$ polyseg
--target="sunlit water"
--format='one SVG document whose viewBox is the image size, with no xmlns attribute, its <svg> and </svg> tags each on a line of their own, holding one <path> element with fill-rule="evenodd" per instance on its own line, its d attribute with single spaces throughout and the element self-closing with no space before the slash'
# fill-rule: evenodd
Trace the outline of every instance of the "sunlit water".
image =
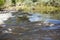
<svg viewBox="0 0 60 40">
<path fill-rule="evenodd" d="M 0 28 L 0 39 L 3 40 L 60 40 L 60 20 L 58 20 L 50 19 L 50 16 L 45 14 L 46 15 L 36 13 L 34 14 L 30 14 L 28 15 L 24 14 L 25 15 L 26 15 L 28 19 L 26 19 L 30 21 L 25 22 L 27 21 L 25 19 L 27 18 L 24 19 L 20 19 L 20 21 L 21 22 L 17 21 L 19 22 L 15 21 L 17 20 L 17 16 L 16 15 L 14 16 L 13 17 L 12 13 L 8 12 L 10 13 L 0 14 L 0 25 L 2 25 L 2 24 L 6 26 L 2 28 Z M 45 26 L 46 22 L 47 23 L 57 24 L 58 25 L 49 26 Z M 40 21 L 44 21 L 45 24 L 44 25 L 40 25 Z M 21 14 L 20 14 L 20 18 L 22 17 L 23 18 L 24 18 L 23 15 L 23 14 Z M 10 19 L 9 20 L 9 18 L 10 18 Z"/>
<path fill-rule="evenodd" d="M 11 13 L 1 13 L 0 16 L 0 24 L 4 24 L 4 21 L 8 20 L 10 17 L 13 17 Z"/>
</svg>

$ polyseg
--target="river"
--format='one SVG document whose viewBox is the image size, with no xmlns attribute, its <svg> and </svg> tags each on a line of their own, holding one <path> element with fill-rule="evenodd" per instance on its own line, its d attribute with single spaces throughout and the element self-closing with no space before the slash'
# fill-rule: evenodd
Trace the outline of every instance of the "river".
<svg viewBox="0 0 60 40">
<path fill-rule="evenodd" d="M 4 13 L 0 14 L 0 26 L 1 24 L 0 29 L 0 40 L 60 40 L 60 20 L 58 20 L 54 18 L 52 19 L 50 15 L 46 14 L 34 13 L 27 13 L 29 14 L 25 13 L 15 12 L 16 13 L 10 12 L 6 12 L 8 13 Z M 48 24 L 51 23 L 51 26 Z M 17 13 L 18 13 L 18 14 L 17 15 Z"/>
</svg>

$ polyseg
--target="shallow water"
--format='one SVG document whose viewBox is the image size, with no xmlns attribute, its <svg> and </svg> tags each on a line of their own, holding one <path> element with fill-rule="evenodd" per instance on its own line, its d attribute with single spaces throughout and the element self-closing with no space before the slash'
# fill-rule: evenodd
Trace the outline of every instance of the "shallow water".
<svg viewBox="0 0 60 40">
<path fill-rule="evenodd" d="M 45 16 L 41 14 L 20 14 L 20 16 L 17 16 L 15 13 L 14 17 L 12 17 L 6 18 L 8 19 L 3 21 L 5 24 L 0 25 L 4 27 L 0 27 L 0 40 L 60 40 L 60 25 L 49 26 L 41 25 L 40 26 L 41 22 L 39 21 L 46 21 L 48 19 L 50 19 L 50 16 L 46 15 Z M 57 21 L 57 23 L 60 22 L 60 21 Z M 54 23 L 56 23 L 55 21 Z M 8 13 L 8 15 L 9 15 L 9 14 Z M 24 16 L 25 15 L 27 16 Z M 50 20 L 48 20 L 48 21 L 49 21 Z M 54 20 L 53 19 L 53 21 L 54 21 Z"/>
</svg>

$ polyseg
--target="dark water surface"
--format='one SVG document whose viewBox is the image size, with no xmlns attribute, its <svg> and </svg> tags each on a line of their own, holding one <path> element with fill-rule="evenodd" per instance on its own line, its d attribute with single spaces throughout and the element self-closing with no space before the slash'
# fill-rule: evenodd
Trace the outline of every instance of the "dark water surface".
<svg viewBox="0 0 60 40">
<path fill-rule="evenodd" d="M 9 18 L 6 22 L 5 20 L 5 24 L 1 24 L 4 26 L 2 28 L 0 25 L 0 40 L 60 40 L 60 20 L 50 19 L 50 16 L 46 14 L 45 15 L 34 13 L 36 14 L 26 14 L 22 13 L 24 14 L 17 13 L 19 14 L 14 14 L 15 17 L 13 17 Z M 50 25 L 46 26 L 46 25 L 42 23 L 44 22 L 48 23 L 57 24 L 53 26 L 48 26 Z M 42 25 L 41 26 L 41 24 L 42 24 Z"/>
</svg>

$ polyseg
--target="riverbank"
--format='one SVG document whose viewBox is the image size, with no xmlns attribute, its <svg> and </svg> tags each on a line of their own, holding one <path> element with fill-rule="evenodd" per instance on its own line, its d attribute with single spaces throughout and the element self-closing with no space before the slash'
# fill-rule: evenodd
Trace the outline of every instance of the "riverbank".
<svg viewBox="0 0 60 40">
<path fill-rule="evenodd" d="M 50 6 L 38 5 L 31 6 L 25 5 L 19 5 L 15 6 L 9 6 L 3 9 L 6 10 L 12 10 L 19 11 L 17 10 L 28 12 L 41 12 L 39 13 L 51 12 L 57 10 L 59 11 L 60 9 L 59 7 Z"/>
</svg>

